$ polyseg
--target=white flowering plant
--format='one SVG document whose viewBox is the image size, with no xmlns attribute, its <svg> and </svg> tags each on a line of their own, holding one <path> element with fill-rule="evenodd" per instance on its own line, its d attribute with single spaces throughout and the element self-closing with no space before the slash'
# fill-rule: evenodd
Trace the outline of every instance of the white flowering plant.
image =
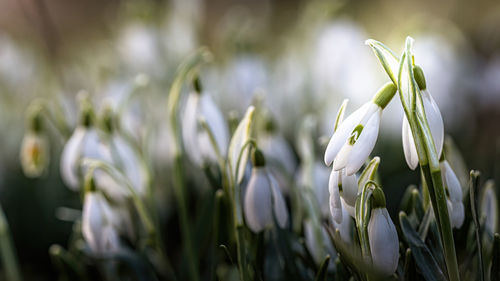
<svg viewBox="0 0 500 281">
<path fill-rule="evenodd" d="M 19 157 L 26 177 L 40 177 L 53 161 L 49 161 L 49 151 L 56 142 L 50 143 L 48 131 L 54 129 L 63 140 L 60 164 L 61 179 L 82 203 L 73 221 L 73 231 L 66 246 L 52 245 L 49 252 L 62 280 L 391 280 L 500 280 L 500 246 L 498 205 L 492 180 L 481 185 L 478 171 L 471 171 L 469 183 L 464 182 L 455 162 L 458 152 L 445 133 L 441 113 L 428 88 L 424 73 L 412 51 L 413 39 L 409 37 L 400 56 L 376 40 L 367 40 L 387 75 L 388 81 L 363 105 L 345 118 L 348 101 L 344 101 L 331 125 L 334 131 L 328 142 L 318 141 L 317 120 L 312 116 L 300 117 L 302 122 L 296 126 L 296 143 L 289 142 L 279 133 L 270 110 L 257 98 L 241 117 L 224 113 L 210 94 L 203 87 L 203 68 L 214 59 L 208 49 L 202 47 L 181 63 L 165 97 L 161 125 L 167 127 L 168 137 L 154 141 L 150 121 L 133 115 L 127 102 L 114 107 L 112 102 L 101 102 L 100 111 L 89 93 L 79 93 L 79 120 L 72 129 L 68 121 L 52 112 L 48 102 L 37 100 L 27 109 L 27 126 Z M 420 169 L 421 181 L 407 187 L 399 206 L 391 206 L 390 210 L 400 208 L 392 217 L 389 213 L 383 183 L 377 173 L 385 155 L 370 157 L 376 144 L 384 109 L 397 95 L 404 112 L 402 131 L 403 152 L 409 169 Z M 0 212 L 0 229 L 6 238 L 0 240 L 3 260 L 10 280 L 21 280 L 14 249 L 10 246 L 6 221 Z M 132 85 L 134 95 L 145 93 L 152 82 L 144 75 L 139 75 Z M 168 150 L 167 157 L 158 157 L 160 145 Z M 143 112 L 148 112 L 147 103 L 140 103 Z M 125 122 L 132 117 L 139 126 Z"/>
</svg>

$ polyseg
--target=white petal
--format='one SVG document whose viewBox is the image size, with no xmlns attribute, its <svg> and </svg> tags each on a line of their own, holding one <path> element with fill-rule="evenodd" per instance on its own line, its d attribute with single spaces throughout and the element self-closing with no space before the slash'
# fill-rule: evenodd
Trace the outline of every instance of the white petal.
<svg viewBox="0 0 500 281">
<path fill-rule="evenodd" d="M 443 148 L 444 138 L 444 126 L 442 117 L 439 109 L 437 105 L 431 95 L 426 91 L 422 91 L 423 102 L 427 119 L 431 132 L 436 149 L 438 158 L 440 156 Z"/>
<path fill-rule="evenodd" d="M 279 226 L 282 228 L 286 228 L 288 221 L 288 212 L 287 210 L 285 201 L 279 187 L 278 183 L 270 173 L 267 173 L 271 188 L 272 188 L 272 194 L 274 215 L 275 215 Z"/>
<path fill-rule="evenodd" d="M 337 223 L 342 223 L 342 206 L 341 204 L 339 191 L 338 184 L 339 172 L 332 169 L 329 180 L 330 206 L 330 210 L 333 220 Z"/>
<path fill-rule="evenodd" d="M 82 217 L 82 233 L 84 238 L 93 252 L 97 252 L 101 251 L 102 239 L 101 233 L 106 221 L 103 213 L 102 202 L 103 199 L 101 194 L 94 192 L 92 192 L 85 195 Z"/>
<path fill-rule="evenodd" d="M 343 198 L 341 198 L 343 208 L 345 208 L 347 212 L 347 214 L 348 214 L 353 218 L 355 218 L 355 205 L 351 205 L 347 204 Z"/>
<path fill-rule="evenodd" d="M 341 170 L 342 176 L 342 197 L 346 202 L 349 205 L 354 206 L 357 198 L 358 190 L 358 185 L 357 181 L 356 176 L 355 174 L 349 176 L 345 174 L 345 170 Z"/>
<path fill-rule="evenodd" d="M 62 179 L 67 186 L 73 190 L 78 191 L 80 187 L 79 184 L 79 180 L 77 172 L 78 165 L 78 161 L 82 147 L 82 143 L 84 139 L 86 133 L 86 129 L 81 127 L 77 127 L 65 146 L 61 155 L 60 170 Z"/>
<path fill-rule="evenodd" d="M 445 178 L 445 184 L 447 185 L 450 196 L 451 201 L 462 201 L 462 189 L 459 181 L 458 178 L 450 166 L 448 162 L 449 161 L 444 160 L 442 164 L 442 173 L 444 174 Z"/>
<path fill-rule="evenodd" d="M 481 219 L 484 219 L 484 227 L 487 232 L 492 235 L 497 232 L 498 218 L 499 215 L 498 210 L 498 204 L 496 195 L 494 189 L 494 184 L 488 184 L 488 181 L 485 185 L 486 187 L 483 192 L 481 203 Z"/>
<path fill-rule="evenodd" d="M 346 142 L 351 133 L 354 128 L 360 121 L 368 109 L 371 102 L 367 102 L 361 107 L 350 115 L 339 125 L 337 129 L 332 136 L 329 142 L 325 152 L 324 159 L 326 165 L 329 167 L 336 157 L 342 147 Z"/>
<path fill-rule="evenodd" d="M 111 225 L 107 225 L 103 230 L 101 234 L 102 236 L 102 245 L 100 245 L 100 254 L 105 254 L 114 253 L 118 251 L 120 247 L 119 235 L 118 234 L 116 230 Z"/>
<path fill-rule="evenodd" d="M 244 213 L 246 222 L 248 226 L 253 232 L 257 233 L 261 231 L 265 228 L 272 225 L 273 221 L 272 212 L 272 203 L 271 186 L 264 169 L 260 168 L 254 168 L 251 177 L 247 186 L 244 201 Z"/>
<path fill-rule="evenodd" d="M 452 226 L 456 228 L 460 228 L 462 225 L 464 221 L 464 206 L 462 202 L 460 201 L 451 201 L 452 206 L 451 221 Z"/>
<path fill-rule="evenodd" d="M 113 162 L 118 168 L 120 168 L 129 180 L 137 193 L 142 196 L 145 192 L 147 181 L 147 173 L 141 158 L 137 151 L 133 149 L 131 145 L 122 137 L 115 134 L 112 138 L 113 148 L 114 146 L 115 152 Z"/>
<path fill-rule="evenodd" d="M 200 101 L 201 111 L 202 116 L 204 117 L 210 129 L 213 134 L 219 150 L 222 156 L 225 157 L 228 144 L 228 131 L 227 124 L 222 113 L 216 105 L 208 94 L 203 94 Z M 209 150 L 213 151 L 212 145 Z"/>
<path fill-rule="evenodd" d="M 199 95 L 196 93 L 190 93 L 187 99 L 182 118 L 182 135 L 184 144 L 184 148 L 187 154 L 191 161 L 201 166 L 203 164 L 199 146 L 198 145 L 198 117 L 197 113 L 199 109 Z"/>
<path fill-rule="evenodd" d="M 410 169 L 413 170 L 417 167 L 419 162 L 418 155 L 414 141 L 410 126 L 406 116 L 403 117 L 402 130 L 402 140 L 405 159 Z"/>
<path fill-rule="evenodd" d="M 398 265 L 399 253 L 399 242 L 396 229 L 386 209 L 384 208 L 376 208 L 372 210 L 370 221 L 368 225 L 368 234 L 373 263 L 376 268 L 388 276 L 394 273 Z"/>
<path fill-rule="evenodd" d="M 351 175 L 355 173 L 359 170 L 366 160 L 372 151 L 374 147 L 377 140 L 379 129 L 380 119 L 382 112 L 381 108 L 373 114 L 368 121 L 366 125 L 362 131 L 358 139 L 354 145 L 349 157 L 348 162 L 346 166 L 346 174 Z"/>
</svg>

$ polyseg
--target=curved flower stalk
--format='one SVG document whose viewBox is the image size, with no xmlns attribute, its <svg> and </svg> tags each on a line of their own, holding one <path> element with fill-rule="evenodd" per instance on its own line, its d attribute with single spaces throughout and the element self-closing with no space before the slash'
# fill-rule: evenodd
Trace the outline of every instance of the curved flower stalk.
<svg viewBox="0 0 500 281">
<path fill-rule="evenodd" d="M 372 100 L 368 102 L 345 119 L 338 127 L 332 136 L 329 142 L 326 150 L 324 159 L 327 166 L 332 164 L 335 171 L 345 168 L 347 175 L 351 175 L 358 171 L 372 151 L 377 139 L 382 111 L 393 97 L 397 89 L 393 83 L 389 82 L 379 89 L 379 90 Z"/>
<path fill-rule="evenodd" d="M 396 229 L 390 217 L 385 205 L 385 197 L 382 190 L 377 187 L 373 193 L 373 204 L 367 230 L 372 260 L 372 262 L 376 269 L 388 276 L 393 274 L 397 268 L 399 257 L 399 242 Z"/>
<path fill-rule="evenodd" d="M 220 157 L 225 157 L 228 144 L 228 131 L 227 124 L 223 115 L 210 96 L 202 91 L 198 78 L 196 78 L 194 84 L 196 90 L 188 95 L 182 120 L 182 136 L 186 152 L 189 158 L 195 163 L 200 166 L 207 162 L 217 163 Z M 209 130 L 204 130 L 200 124 L 200 119 L 204 120 Z M 215 140 L 215 144 L 211 143 Z"/>
<path fill-rule="evenodd" d="M 81 102 L 81 115 L 80 122 L 67 142 L 64 148 L 61 156 L 60 167 L 61 176 L 65 184 L 71 189 L 75 191 L 81 190 L 82 178 L 85 172 L 80 164 L 80 159 L 87 158 L 99 159 L 111 162 L 111 156 L 108 150 L 105 149 L 94 125 L 94 113 L 88 97 L 84 97 Z"/>
<path fill-rule="evenodd" d="M 439 108 L 432 97 L 427 90 L 425 77 L 422 70 L 419 66 L 415 66 L 414 69 L 415 79 L 420 90 L 423 105 L 425 113 L 430 129 L 436 149 L 437 155 L 441 155 L 444 141 L 444 126 L 442 117 Z M 410 169 L 414 170 L 417 166 L 419 162 L 417 151 L 414 140 L 406 114 L 403 118 L 402 129 L 402 140 L 404 153 L 406 161 Z"/>
<path fill-rule="evenodd" d="M 252 154 L 253 170 L 246 191 L 244 199 L 244 213 L 246 222 L 248 226 L 253 232 L 257 233 L 262 231 L 266 228 L 274 226 L 275 218 L 279 227 L 284 228 L 288 222 L 288 215 L 285 201 L 276 181 L 266 169 L 264 156 L 259 149 L 255 149 Z"/>
<path fill-rule="evenodd" d="M 459 228 L 462 226 L 464 219 L 464 209 L 462 189 L 458 178 L 446 160 L 440 161 L 440 164 L 442 173 L 443 183 L 446 189 L 448 211 L 452 227 Z"/>
</svg>

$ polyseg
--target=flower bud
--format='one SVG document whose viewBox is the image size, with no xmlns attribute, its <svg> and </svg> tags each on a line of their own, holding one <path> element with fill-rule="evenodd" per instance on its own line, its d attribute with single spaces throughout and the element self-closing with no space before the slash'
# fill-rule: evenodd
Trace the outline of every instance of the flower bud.
<svg viewBox="0 0 500 281">
<path fill-rule="evenodd" d="M 257 166 L 253 168 L 252 174 L 248 183 L 244 199 L 244 213 L 246 222 L 248 226 L 253 232 L 257 233 L 265 229 L 274 225 L 274 220 L 275 218 L 280 228 L 284 228 L 287 224 L 288 220 L 288 215 L 285 202 L 277 183 L 274 179 L 271 174 L 268 173 L 265 167 L 261 166 Z"/>
<path fill-rule="evenodd" d="M 394 273 L 397 268 L 399 257 L 399 242 L 396 229 L 390 217 L 386 208 L 374 208 L 371 212 L 370 220 L 368 226 L 368 235 L 373 265 L 382 273 L 388 276 Z"/>
</svg>

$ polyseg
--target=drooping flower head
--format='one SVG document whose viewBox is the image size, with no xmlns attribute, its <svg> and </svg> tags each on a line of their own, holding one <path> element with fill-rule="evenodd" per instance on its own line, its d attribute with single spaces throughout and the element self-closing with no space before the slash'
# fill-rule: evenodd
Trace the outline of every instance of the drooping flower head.
<svg viewBox="0 0 500 281">
<path fill-rule="evenodd" d="M 87 96 L 81 98 L 81 114 L 79 123 L 64 147 L 61 157 L 60 166 L 61 177 L 66 185 L 73 190 L 77 191 L 81 189 L 82 180 L 84 172 L 81 165 L 80 161 L 84 158 L 102 159 L 110 162 L 111 157 L 109 153 L 103 146 L 95 127 L 95 118 L 93 108 Z"/>
<path fill-rule="evenodd" d="M 372 100 L 368 102 L 345 119 L 339 126 L 332 136 L 328 144 L 325 154 L 325 164 L 328 166 L 333 163 L 333 170 L 339 170 L 345 168 L 347 175 L 351 175 L 358 171 L 372 151 L 377 139 L 382 111 L 392 98 L 396 92 L 397 88 L 391 81 L 382 87 L 377 93 Z"/>
<path fill-rule="evenodd" d="M 438 156 L 441 155 L 444 141 L 444 126 L 442 117 L 439 108 L 434 100 L 427 90 L 425 77 L 423 71 L 418 65 L 413 68 L 415 78 L 421 94 L 425 113 L 431 132 Z M 413 171 L 417 166 L 419 161 L 417 151 L 408 120 L 404 115 L 402 126 L 402 140 L 404 153 L 407 164 Z"/>
<path fill-rule="evenodd" d="M 373 202 L 370 219 L 368 225 L 368 235 L 371 254 L 372 258 L 372 262 L 375 268 L 388 276 L 394 273 L 397 268 L 399 257 L 399 242 L 396 229 L 385 206 L 385 197 L 382 190 L 380 188 L 376 188 L 373 193 Z"/>
<path fill-rule="evenodd" d="M 201 166 L 206 162 L 217 162 L 217 152 L 224 158 L 228 145 L 229 134 L 225 118 L 208 93 L 204 93 L 199 81 L 196 77 L 194 84 L 195 91 L 190 93 L 187 99 L 182 121 L 182 135 L 186 152 L 191 160 L 195 163 Z M 207 128 L 203 128 L 200 122 L 206 122 Z M 213 134 L 210 137 L 209 133 Z"/>
<path fill-rule="evenodd" d="M 283 196 L 276 181 L 273 177 L 267 170 L 265 166 L 265 157 L 259 149 L 255 149 L 252 154 L 252 160 L 253 168 L 251 176 L 247 186 L 244 201 L 244 213 L 246 222 L 248 226 L 253 232 L 257 233 L 265 229 L 274 225 L 276 219 L 279 227 L 284 228 L 288 222 L 288 214 Z"/>
</svg>

